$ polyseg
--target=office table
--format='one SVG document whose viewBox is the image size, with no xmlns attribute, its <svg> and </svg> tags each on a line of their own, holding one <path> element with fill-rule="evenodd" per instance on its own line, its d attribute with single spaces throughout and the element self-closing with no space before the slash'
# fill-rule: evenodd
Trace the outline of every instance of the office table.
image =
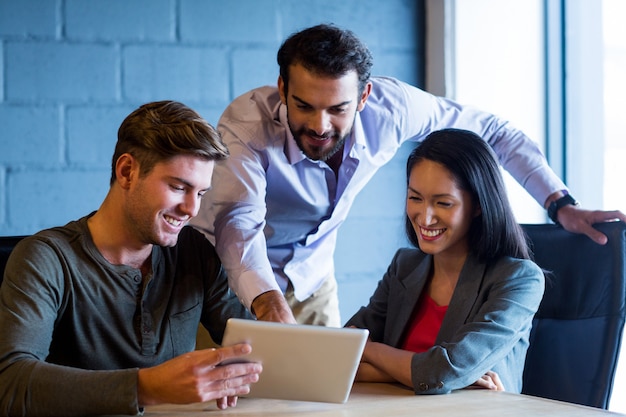
<svg viewBox="0 0 626 417">
<path fill-rule="evenodd" d="M 371 383 L 356 383 L 353 388 L 348 401 L 344 404 L 338 404 L 251 398 L 239 398 L 237 407 L 221 410 L 217 409 L 214 401 L 200 404 L 184 405 L 163 405 L 146 407 L 144 417 L 168 416 L 187 417 L 242 416 L 252 417 L 265 416 L 296 416 L 387 417 L 418 416 L 423 417 L 440 416 L 487 417 L 491 416 L 504 417 L 524 417 L 547 416 L 553 417 L 604 416 L 624 416 L 619 414 L 600 409 L 524 395 L 478 389 L 459 390 L 447 395 L 415 396 L 412 391 L 398 385 Z"/>
</svg>

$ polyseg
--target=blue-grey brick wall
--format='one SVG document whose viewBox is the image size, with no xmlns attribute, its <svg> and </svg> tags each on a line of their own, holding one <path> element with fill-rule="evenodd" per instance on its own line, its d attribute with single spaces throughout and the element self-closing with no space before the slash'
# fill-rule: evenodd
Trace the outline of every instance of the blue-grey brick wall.
<svg viewBox="0 0 626 417">
<path fill-rule="evenodd" d="M 353 30 L 368 44 L 375 58 L 373 73 L 394 76 L 419 86 L 422 79 L 422 1 L 416 0 L 121 0 L 0 0 L 0 235 L 30 234 L 44 228 L 62 224 L 97 209 L 108 189 L 111 158 L 119 124 L 128 113 L 144 102 L 166 99 L 180 100 L 199 111 L 213 125 L 232 98 L 256 86 L 276 83 L 278 69 L 274 58 L 281 41 L 294 31 L 319 23 L 332 23 Z M 376 175 L 357 200 L 341 232 L 335 257 L 343 318 L 347 319 L 366 299 L 385 270 L 397 247 L 405 244 L 402 228 L 406 148 Z"/>
</svg>

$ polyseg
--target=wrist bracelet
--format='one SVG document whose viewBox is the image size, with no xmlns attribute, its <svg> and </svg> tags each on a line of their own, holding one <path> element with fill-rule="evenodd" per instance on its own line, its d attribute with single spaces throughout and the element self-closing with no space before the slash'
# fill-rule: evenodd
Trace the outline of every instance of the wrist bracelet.
<svg viewBox="0 0 626 417">
<path fill-rule="evenodd" d="M 555 224 L 560 225 L 557 218 L 557 214 L 560 209 L 564 206 L 568 205 L 572 205 L 576 206 L 580 204 L 569 194 L 567 192 L 566 194 L 554 201 L 550 204 L 547 210 L 548 216 Z"/>
</svg>

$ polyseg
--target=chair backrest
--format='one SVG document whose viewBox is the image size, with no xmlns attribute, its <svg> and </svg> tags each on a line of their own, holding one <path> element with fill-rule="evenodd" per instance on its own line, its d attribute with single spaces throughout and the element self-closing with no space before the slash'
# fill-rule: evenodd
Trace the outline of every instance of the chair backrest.
<svg viewBox="0 0 626 417">
<path fill-rule="evenodd" d="M 17 243 L 26 236 L 0 236 L 0 283 L 2 282 L 4 274 L 5 267 L 10 254 Z"/>
<path fill-rule="evenodd" d="M 522 225 L 532 243 L 535 260 L 538 265 L 549 271 L 544 297 L 534 319 L 524 372 L 522 393 L 601 408 L 608 408 L 619 355 L 626 314 L 626 224 L 622 222 L 610 222 L 594 225 L 597 229 L 608 235 L 607 245 L 598 245 L 585 236 L 568 232 L 555 225 Z"/>
</svg>

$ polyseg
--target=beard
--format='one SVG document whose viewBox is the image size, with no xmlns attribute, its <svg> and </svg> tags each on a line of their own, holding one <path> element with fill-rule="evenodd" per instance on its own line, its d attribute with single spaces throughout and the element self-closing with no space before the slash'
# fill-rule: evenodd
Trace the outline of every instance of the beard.
<svg viewBox="0 0 626 417">
<path fill-rule="evenodd" d="M 329 136 L 332 143 L 332 147 L 329 149 L 323 147 L 305 146 L 302 136 L 304 135 L 311 136 L 316 136 L 314 133 L 310 132 L 305 129 L 301 129 L 296 131 L 291 130 L 295 141 L 299 148 L 309 159 L 322 161 L 326 161 L 332 157 L 336 152 L 343 148 L 343 145 L 348 135 L 341 137 L 338 133 L 333 133 Z"/>
<path fill-rule="evenodd" d="M 289 128 L 296 143 L 305 156 L 312 160 L 327 161 L 337 152 L 342 149 L 346 140 L 350 134 L 352 129 L 352 125 L 346 134 L 333 130 L 321 137 L 316 133 L 304 127 L 297 129 L 294 128 L 289 119 L 289 117 L 287 117 Z M 328 143 L 325 143 L 326 146 L 310 146 L 311 141 L 305 141 L 302 137 L 306 135 L 313 138 L 317 137 L 321 139 L 330 140 L 331 145 L 329 148 Z"/>
</svg>

